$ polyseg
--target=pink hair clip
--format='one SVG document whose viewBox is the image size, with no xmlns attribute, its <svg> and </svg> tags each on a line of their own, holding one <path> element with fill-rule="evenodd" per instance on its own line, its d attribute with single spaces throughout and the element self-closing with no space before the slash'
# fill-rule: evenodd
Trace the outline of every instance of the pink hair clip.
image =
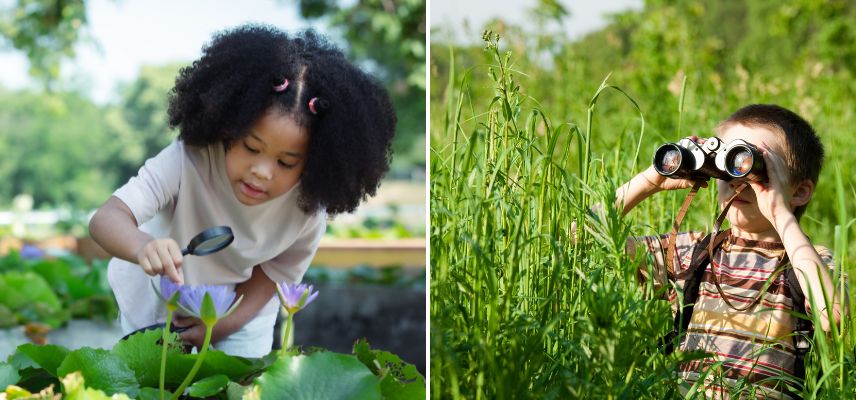
<svg viewBox="0 0 856 400">
<path fill-rule="evenodd" d="M 282 84 L 274 86 L 273 89 L 276 92 L 282 92 L 286 90 L 289 84 L 289 83 L 288 79 L 284 79 Z"/>
<path fill-rule="evenodd" d="M 318 99 L 318 97 L 314 97 L 309 100 L 308 105 L 310 112 L 317 115 L 317 111 L 315 107 L 315 103 Z"/>
</svg>

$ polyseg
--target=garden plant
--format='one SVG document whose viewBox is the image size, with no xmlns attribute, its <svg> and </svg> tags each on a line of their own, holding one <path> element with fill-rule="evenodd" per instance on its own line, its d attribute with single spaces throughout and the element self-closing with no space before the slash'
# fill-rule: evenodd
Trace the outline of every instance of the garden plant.
<svg viewBox="0 0 856 400">
<path fill-rule="evenodd" d="M 178 334 L 165 329 L 145 330 L 117 343 L 111 350 L 84 348 L 73 350 L 53 345 L 23 344 L 4 362 L 0 362 L 0 387 L 4 387 L 7 398 L 22 398 L 28 396 L 45 399 L 64 398 L 74 399 L 125 398 L 153 399 L 204 398 L 238 399 L 325 398 L 360 398 L 417 399 L 425 397 L 425 382 L 414 366 L 403 362 L 396 356 L 388 352 L 371 349 L 365 341 L 356 342 L 352 354 L 340 354 L 317 348 L 302 350 L 287 345 L 258 360 L 232 356 L 208 347 L 213 325 L 238 304 L 234 293 L 221 286 L 178 286 L 163 278 L 159 291 L 170 318 L 178 308 L 203 320 L 207 329 L 205 344 L 197 354 L 185 353 Z M 281 305 L 290 315 L 286 323 L 284 343 L 291 328 L 291 316 L 306 306 L 318 295 L 311 286 L 282 284 L 278 288 Z"/>
</svg>

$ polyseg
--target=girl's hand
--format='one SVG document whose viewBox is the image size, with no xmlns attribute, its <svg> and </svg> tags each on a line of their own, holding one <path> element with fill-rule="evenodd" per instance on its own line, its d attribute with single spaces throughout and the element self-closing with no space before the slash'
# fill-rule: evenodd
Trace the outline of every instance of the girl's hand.
<svg viewBox="0 0 856 400">
<path fill-rule="evenodd" d="M 160 275 L 166 275 L 174 282 L 178 284 L 183 284 L 183 277 L 180 270 L 183 259 L 180 248 L 177 242 L 169 238 L 163 239 L 156 239 L 149 242 L 136 252 L 136 256 L 138 263 L 145 273 L 151 276 Z"/>
<path fill-rule="evenodd" d="M 205 324 L 198 318 L 190 316 L 180 316 L 176 314 L 173 323 L 175 327 L 188 328 L 179 334 L 184 343 L 192 345 L 200 350 L 204 342 L 206 330 Z"/>
<path fill-rule="evenodd" d="M 758 150 L 762 153 L 767 170 L 767 183 L 751 181 L 748 183 L 755 193 L 758 208 L 762 215 L 775 226 L 775 218 L 786 213 L 792 213 L 792 211 L 788 206 L 792 197 L 789 182 L 788 170 L 786 165 L 784 159 L 777 154 L 766 149 L 758 146 Z"/>
</svg>

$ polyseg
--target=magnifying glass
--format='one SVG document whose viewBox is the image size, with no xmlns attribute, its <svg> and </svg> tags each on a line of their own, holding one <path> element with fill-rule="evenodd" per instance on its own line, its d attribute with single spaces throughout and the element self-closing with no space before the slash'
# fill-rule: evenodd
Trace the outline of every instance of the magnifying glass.
<svg viewBox="0 0 856 400">
<path fill-rule="evenodd" d="M 228 246 L 234 240 L 234 236 L 230 227 L 226 226 L 218 226 L 206 229 L 194 237 L 190 242 L 186 248 L 182 250 L 182 255 L 192 255 L 201 256 L 211 254 L 220 250 Z"/>
<path fill-rule="evenodd" d="M 182 255 L 192 255 L 201 256 L 211 254 L 223 249 L 233 242 L 234 236 L 230 227 L 226 226 L 219 226 L 206 229 L 192 238 L 186 249 L 182 249 Z M 140 332 L 153 329 L 164 329 L 165 323 L 157 323 L 152 325 L 139 329 L 126 335 L 120 340 L 124 340 L 133 335 Z M 171 332 L 175 332 L 179 333 L 185 331 L 187 327 L 177 327 L 173 325 L 170 328 Z"/>
</svg>

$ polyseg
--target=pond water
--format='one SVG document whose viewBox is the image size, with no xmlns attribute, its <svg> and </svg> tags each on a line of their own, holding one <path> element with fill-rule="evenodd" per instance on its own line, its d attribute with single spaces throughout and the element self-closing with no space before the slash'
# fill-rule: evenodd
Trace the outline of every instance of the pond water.
<svg viewBox="0 0 856 400">
<path fill-rule="evenodd" d="M 100 321 L 82 320 L 71 320 L 66 326 L 53 330 L 47 334 L 48 343 L 62 346 L 72 350 L 84 347 L 111 349 L 116 342 L 123 337 L 122 331 L 118 322 L 109 323 Z M 14 327 L 16 328 L 0 329 L 0 361 L 5 361 L 9 355 L 13 354 L 18 345 L 31 342 L 24 334 L 23 327 Z"/>
</svg>

